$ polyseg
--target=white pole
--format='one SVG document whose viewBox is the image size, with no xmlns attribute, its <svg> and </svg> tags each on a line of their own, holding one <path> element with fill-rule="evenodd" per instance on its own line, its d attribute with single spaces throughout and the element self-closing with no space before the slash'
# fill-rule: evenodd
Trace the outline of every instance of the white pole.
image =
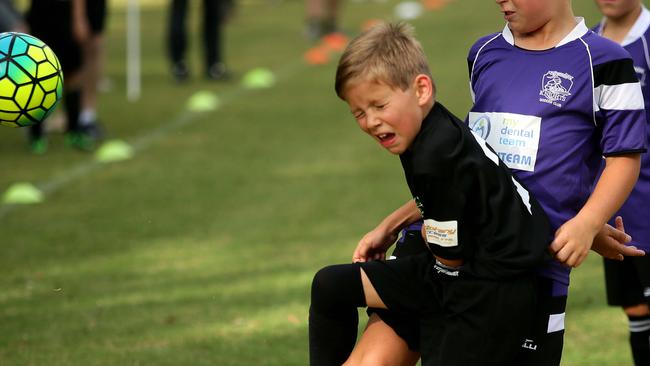
<svg viewBox="0 0 650 366">
<path fill-rule="evenodd" d="M 139 2 L 138 0 L 128 0 L 127 19 L 127 101 L 134 102 L 140 99 L 141 92 L 140 45 L 140 25 Z"/>
</svg>

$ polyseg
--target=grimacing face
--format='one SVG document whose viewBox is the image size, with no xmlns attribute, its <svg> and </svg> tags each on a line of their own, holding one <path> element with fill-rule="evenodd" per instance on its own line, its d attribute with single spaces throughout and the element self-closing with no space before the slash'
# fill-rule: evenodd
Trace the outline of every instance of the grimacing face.
<svg viewBox="0 0 650 366">
<path fill-rule="evenodd" d="M 344 96 L 356 121 L 361 129 L 392 154 L 401 154 L 407 150 L 419 132 L 423 118 L 421 99 L 416 87 L 410 87 L 406 90 L 391 87 L 383 82 L 368 80 L 357 80 L 345 89 Z"/>
</svg>

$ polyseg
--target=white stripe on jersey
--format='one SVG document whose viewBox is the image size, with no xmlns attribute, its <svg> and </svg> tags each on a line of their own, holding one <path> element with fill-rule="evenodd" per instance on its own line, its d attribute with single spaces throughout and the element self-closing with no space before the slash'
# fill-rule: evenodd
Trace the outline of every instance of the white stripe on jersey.
<svg viewBox="0 0 650 366">
<path fill-rule="evenodd" d="M 648 48 L 648 44 L 646 39 L 645 36 L 641 36 L 640 38 L 642 42 L 644 50 L 644 57 L 646 62 L 646 66 L 650 69 L 650 57 Z"/>
<path fill-rule="evenodd" d="M 562 314 L 550 314 L 549 319 L 548 327 L 547 329 L 547 333 L 551 333 L 563 330 L 565 329 L 564 321 L 565 319 L 565 313 L 560 313 Z"/>
<path fill-rule="evenodd" d="M 486 142 L 484 139 L 472 130 L 470 130 L 473 136 L 479 145 L 482 149 L 485 155 L 498 166 L 499 164 L 499 159 L 496 153 L 492 151 L 487 147 Z"/>
<path fill-rule="evenodd" d="M 629 322 L 629 328 L 631 332 L 643 332 L 649 330 L 650 330 L 650 319 L 645 319 L 647 320 L 634 320 Z"/>
<path fill-rule="evenodd" d="M 578 38 L 584 46 L 587 52 L 590 66 L 591 82 L 591 86 L 593 91 L 592 96 L 592 101 L 593 105 L 592 112 L 592 117 L 594 125 L 597 125 L 596 118 L 596 112 L 599 110 L 596 91 L 594 88 L 595 87 L 594 78 L 593 61 L 590 49 L 588 44 L 582 38 Z"/>
<path fill-rule="evenodd" d="M 644 109 L 644 100 L 640 84 L 640 82 L 615 85 L 600 85 L 594 89 L 594 94 L 597 101 L 596 106 L 603 109 L 610 110 L 633 110 Z"/>
<path fill-rule="evenodd" d="M 517 181 L 512 176 L 512 180 L 522 201 L 528 210 L 528 212 L 532 215 L 529 192 Z"/>
<path fill-rule="evenodd" d="M 477 102 L 476 101 L 475 99 L 476 99 L 475 93 L 473 89 L 471 80 L 470 79 L 469 85 L 471 97 L 473 103 Z"/>
<path fill-rule="evenodd" d="M 474 62 L 472 64 L 472 69 L 470 75 L 470 88 L 473 102 L 475 102 L 475 94 L 473 90 L 473 86 L 474 68 L 480 54 L 484 47 L 485 47 L 494 40 L 502 35 L 503 34 L 499 33 L 489 40 L 482 45 L 477 52 L 474 58 Z M 507 24 L 506 27 L 507 29 Z"/>
</svg>

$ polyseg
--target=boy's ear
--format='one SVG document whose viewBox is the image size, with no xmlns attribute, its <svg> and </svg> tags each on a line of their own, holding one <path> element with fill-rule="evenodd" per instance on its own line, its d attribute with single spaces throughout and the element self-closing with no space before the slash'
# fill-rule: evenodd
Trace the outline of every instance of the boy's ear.
<svg viewBox="0 0 650 366">
<path fill-rule="evenodd" d="M 434 96 L 434 88 L 432 79 L 428 76 L 424 74 L 420 74 L 415 77 L 414 84 L 417 99 L 419 104 L 423 105 L 429 102 Z"/>
</svg>

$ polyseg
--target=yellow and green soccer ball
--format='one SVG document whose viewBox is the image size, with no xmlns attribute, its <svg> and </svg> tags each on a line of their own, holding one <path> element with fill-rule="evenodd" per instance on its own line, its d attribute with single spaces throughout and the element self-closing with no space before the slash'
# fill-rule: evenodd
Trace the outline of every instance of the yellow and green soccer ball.
<svg viewBox="0 0 650 366">
<path fill-rule="evenodd" d="M 12 32 L 0 33 L 0 124 L 13 127 L 22 127 L 40 123 L 55 109 L 63 94 L 63 76 L 60 64 L 54 52 L 42 41 L 28 34 Z"/>
</svg>

